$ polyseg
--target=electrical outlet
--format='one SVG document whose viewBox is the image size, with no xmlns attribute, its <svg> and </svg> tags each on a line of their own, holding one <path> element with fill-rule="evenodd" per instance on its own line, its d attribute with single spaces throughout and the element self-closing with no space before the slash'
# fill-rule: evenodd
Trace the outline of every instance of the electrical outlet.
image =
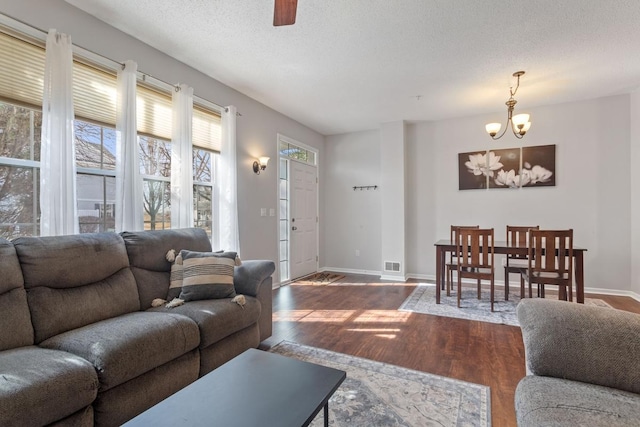
<svg viewBox="0 0 640 427">
<path fill-rule="evenodd" d="M 260 208 L 260 216 L 262 217 L 266 217 L 267 213 L 267 212 L 266 208 Z"/>
<path fill-rule="evenodd" d="M 275 210 L 274 208 L 270 208 L 269 211 L 269 215 L 270 217 L 274 217 L 275 215 Z"/>
</svg>

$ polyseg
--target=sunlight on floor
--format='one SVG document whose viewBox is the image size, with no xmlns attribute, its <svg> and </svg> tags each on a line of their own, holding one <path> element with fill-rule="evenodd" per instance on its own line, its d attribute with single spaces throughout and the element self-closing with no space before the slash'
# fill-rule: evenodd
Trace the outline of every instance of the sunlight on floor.
<svg viewBox="0 0 640 427">
<path fill-rule="evenodd" d="M 411 312 L 400 312 L 396 310 L 365 310 L 353 320 L 356 323 L 389 323 L 406 322 L 409 317 L 411 316 Z"/>
<path fill-rule="evenodd" d="M 401 332 L 401 329 L 395 328 L 349 328 L 345 331 L 354 332 L 374 333 L 375 336 L 382 338 L 390 339 L 394 339 L 397 337 L 397 333 Z"/>
<path fill-rule="evenodd" d="M 280 310 L 273 313 L 273 322 L 311 322 L 334 323 L 402 323 L 407 322 L 412 313 L 408 312 L 401 312 L 394 310 Z"/>
</svg>

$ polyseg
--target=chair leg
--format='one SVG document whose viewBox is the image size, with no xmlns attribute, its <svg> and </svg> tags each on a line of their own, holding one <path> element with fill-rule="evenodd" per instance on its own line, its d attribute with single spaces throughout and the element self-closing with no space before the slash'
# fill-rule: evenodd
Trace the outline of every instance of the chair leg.
<svg viewBox="0 0 640 427">
<path fill-rule="evenodd" d="M 492 277 L 490 283 L 490 297 L 491 301 L 490 302 L 491 312 L 495 311 L 494 310 L 494 296 L 495 290 L 494 281 L 494 277 Z"/>
<path fill-rule="evenodd" d="M 477 281 L 477 299 L 480 300 L 481 300 L 481 281 L 479 278 Z"/>
<path fill-rule="evenodd" d="M 567 289 L 568 294 L 569 302 L 573 302 L 573 295 L 572 286 L 568 284 Z"/>
<path fill-rule="evenodd" d="M 521 273 L 520 278 L 520 298 L 523 299 L 525 298 L 525 288 L 523 275 Z"/>
<path fill-rule="evenodd" d="M 460 308 L 461 306 L 461 278 L 458 270 L 457 285 L 457 307 Z"/>
<path fill-rule="evenodd" d="M 529 283 L 529 298 L 533 298 L 532 293 L 532 285 L 530 281 Z"/>
<path fill-rule="evenodd" d="M 544 284 L 539 284 L 539 297 L 544 298 L 545 298 L 545 288 Z"/>
<path fill-rule="evenodd" d="M 505 301 L 508 301 L 509 299 L 509 272 L 505 266 L 505 278 L 504 282 L 505 292 Z"/>
<path fill-rule="evenodd" d="M 451 283 L 452 279 L 452 269 L 448 267 L 447 266 L 446 279 L 446 295 L 449 296 L 450 296 Z"/>
</svg>

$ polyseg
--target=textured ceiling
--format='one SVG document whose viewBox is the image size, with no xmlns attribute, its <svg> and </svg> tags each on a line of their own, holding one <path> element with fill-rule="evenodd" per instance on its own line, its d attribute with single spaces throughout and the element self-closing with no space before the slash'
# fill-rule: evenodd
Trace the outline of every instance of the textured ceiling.
<svg viewBox="0 0 640 427">
<path fill-rule="evenodd" d="M 516 113 L 530 107 L 592 98 L 629 92 L 640 85 L 640 0 L 396 0 L 298 0 L 297 22 L 293 26 L 273 27 L 273 0 L 66 0 L 71 4 L 237 90 L 325 135 L 377 128 L 383 122 L 402 120 L 435 120 L 495 112 L 507 113 L 504 106 L 515 70 L 526 70 L 518 93 Z"/>
</svg>

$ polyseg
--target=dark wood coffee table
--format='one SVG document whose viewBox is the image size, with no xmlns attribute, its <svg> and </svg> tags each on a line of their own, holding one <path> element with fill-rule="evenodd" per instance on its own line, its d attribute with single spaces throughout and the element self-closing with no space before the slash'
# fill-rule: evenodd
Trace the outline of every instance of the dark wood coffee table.
<svg viewBox="0 0 640 427">
<path fill-rule="evenodd" d="M 126 423 L 126 427 L 143 426 L 208 426 L 241 427 L 262 426 L 295 427 L 308 425 L 324 406 L 324 425 L 328 427 L 328 400 L 346 377 L 346 372 L 254 349 L 250 349 L 161 402 Z"/>
</svg>

